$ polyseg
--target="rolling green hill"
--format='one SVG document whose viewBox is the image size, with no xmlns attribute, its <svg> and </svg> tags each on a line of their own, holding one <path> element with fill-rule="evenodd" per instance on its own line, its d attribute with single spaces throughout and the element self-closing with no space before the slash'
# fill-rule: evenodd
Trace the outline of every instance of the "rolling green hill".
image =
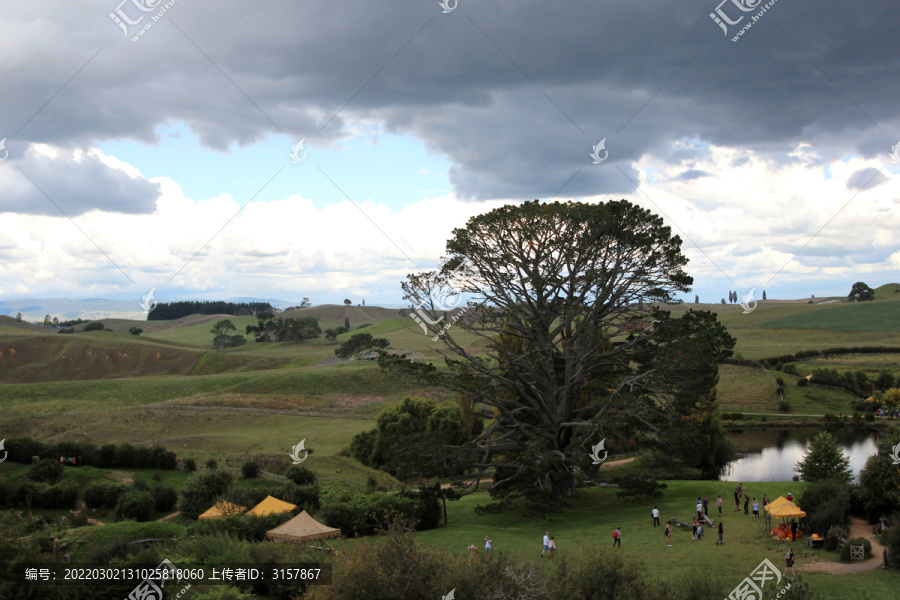
<svg viewBox="0 0 900 600">
<path fill-rule="evenodd" d="M 869 302 L 822 305 L 820 310 L 807 312 L 769 321 L 762 326 L 769 328 L 786 329 L 825 329 L 845 331 L 900 331 L 900 303 L 885 301 L 873 301 Z"/>
</svg>

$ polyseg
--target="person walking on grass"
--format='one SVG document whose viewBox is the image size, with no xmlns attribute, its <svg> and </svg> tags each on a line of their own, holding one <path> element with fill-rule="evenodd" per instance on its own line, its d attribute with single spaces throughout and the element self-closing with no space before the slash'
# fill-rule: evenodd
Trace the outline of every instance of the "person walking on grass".
<svg viewBox="0 0 900 600">
<path fill-rule="evenodd" d="M 621 547 L 621 532 L 619 527 L 617 527 L 613 534 L 614 539 L 613 548 L 617 546 Z"/>
<path fill-rule="evenodd" d="M 702 540 L 703 528 L 702 524 L 698 524 L 697 531 L 697 541 L 698 541 Z"/>
<path fill-rule="evenodd" d="M 545 533 L 543 537 L 543 549 L 541 555 L 541 557 L 543 557 L 545 552 L 548 552 L 550 543 L 549 532 L 545 531 Z"/>
<path fill-rule="evenodd" d="M 759 520 L 759 504 L 756 498 L 754 498 L 753 501 L 752 507 L 754 520 Z"/>
<path fill-rule="evenodd" d="M 703 518 L 703 506 L 701 497 L 698 496 L 696 507 L 698 520 L 702 520 Z"/>
<path fill-rule="evenodd" d="M 721 495 L 719 495 L 716 501 L 716 505 L 718 509 L 718 513 L 721 518 L 722 512 L 723 501 Z"/>
<path fill-rule="evenodd" d="M 656 527 L 660 525 L 659 514 L 658 506 L 655 506 L 653 510 L 651 511 L 651 515 L 653 519 L 653 527 Z"/>
<path fill-rule="evenodd" d="M 696 540 L 698 524 L 697 518 L 694 518 L 692 524 L 692 540 Z"/>
<path fill-rule="evenodd" d="M 490 557 L 491 553 L 492 541 L 490 537 L 491 536 L 486 536 L 485 539 L 485 552 L 486 560 Z"/>
<path fill-rule="evenodd" d="M 724 528 L 723 525 L 721 519 L 718 525 L 718 539 L 716 543 L 716 545 L 724 544 L 723 539 Z"/>
<path fill-rule="evenodd" d="M 750 498 L 748 494 L 745 494 L 744 505 L 744 514 L 749 514 L 749 506 Z"/>
<path fill-rule="evenodd" d="M 671 542 L 671 526 L 668 522 L 665 529 L 666 541 L 666 547 L 672 547 Z"/>
<path fill-rule="evenodd" d="M 794 564 L 794 554 L 792 546 L 788 552 L 785 556 L 785 565 L 784 576 L 786 576 L 788 567 L 792 570 L 792 574 L 796 576 L 796 573 L 793 566 Z"/>
<path fill-rule="evenodd" d="M 549 558 L 552 559 L 556 548 L 554 537 L 551 536 L 550 540 L 549 549 Z"/>
<path fill-rule="evenodd" d="M 707 496 L 703 496 L 703 509 L 704 515 L 708 515 L 709 502 Z"/>
<path fill-rule="evenodd" d="M 734 511 L 736 512 L 739 511 L 740 501 L 740 493 L 741 495 L 740 487 L 739 487 L 734 490 L 735 507 Z"/>
</svg>

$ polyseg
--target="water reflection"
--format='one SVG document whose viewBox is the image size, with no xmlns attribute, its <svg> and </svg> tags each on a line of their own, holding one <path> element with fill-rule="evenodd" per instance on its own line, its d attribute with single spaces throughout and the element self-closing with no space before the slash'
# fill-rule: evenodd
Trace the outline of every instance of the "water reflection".
<svg viewBox="0 0 900 600">
<path fill-rule="evenodd" d="M 742 432 L 729 434 L 728 438 L 747 456 L 728 464 L 720 476 L 720 480 L 753 482 L 776 481 L 790 481 L 796 474 L 794 470 L 796 463 L 802 459 L 814 437 L 824 429 L 816 428 L 794 428 L 790 429 L 774 428 L 765 430 L 749 430 Z M 857 476 L 869 457 L 877 452 L 876 443 L 878 432 L 866 429 L 852 429 L 847 428 L 831 431 L 849 460 L 855 477 Z"/>
</svg>

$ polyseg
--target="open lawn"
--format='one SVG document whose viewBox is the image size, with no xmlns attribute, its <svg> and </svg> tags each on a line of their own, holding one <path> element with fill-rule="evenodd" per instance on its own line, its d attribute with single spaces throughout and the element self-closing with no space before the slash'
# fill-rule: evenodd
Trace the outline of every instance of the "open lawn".
<svg viewBox="0 0 900 600">
<path fill-rule="evenodd" d="M 594 546 L 611 547 L 613 529 L 622 527 L 622 554 L 645 562 L 653 573 L 663 577 L 673 577 L 679 572 L 699 569 L 709 572 L 731 590 L 766 557 L 783 571 L 783 557 L 792 543 L 773 539 L 767 532 L 764 519 L 753 521 L 752 516 L 734 511 L 733 492 L 737 482 L 699 481 L 669 481 L 662 500 L 637 502 L 618 498 L 613 488 L 584 490 L 571 501 L 572 507 L 545 520 L 527 519 L 517 511 L 495 515 L 478 516 L 472 510 L 475 505 L 490 503 L 487 493 L 479 493 L 447 504 L 449 523 L 437 529 L 416 534 L 425 543 L 455 553 L 464 554 L 469 543 L 478 546 L 483 561 L 484 536 L 491 535 L 494 552 L 505 552 L 552 569 L 549 557 L 540 558 L 542 536 L 545 530 L 555 538 L 559 552 L 576 555 Z M 803 574 L 815 590 L 833 598 L 856 597 L 850 594 L 864 588 L 872 599 L 900 599 L 900 575 L 895 571 L 883 572 L 879 569 L 852 575 Z M 719 525 L 714 500 L 720 492 L 723 497 L 724 546 L 715 545 L 717 537 L 711 527 L 702 541 L 692 541 L 690 528 L 674 528 L 671 549 L 665 545 L 664 526 L 667 519 L 676 518 L 690 524 L 698 495 L 709 496 L 711 505 L 710 517 Z M 804 484 L 796 481 L 746 485 L 749 494 L 760 498 L 765 492 L 773 499 L 790 491 L 797 496 Z M 798 572 L 811 561 L 836 561 L 836 553 L 808 549 L 804 540 L 793 544 Z M 653 528 L 650 512 L 654 505 L 659 505 L 662 527 Z"/>
</svg>

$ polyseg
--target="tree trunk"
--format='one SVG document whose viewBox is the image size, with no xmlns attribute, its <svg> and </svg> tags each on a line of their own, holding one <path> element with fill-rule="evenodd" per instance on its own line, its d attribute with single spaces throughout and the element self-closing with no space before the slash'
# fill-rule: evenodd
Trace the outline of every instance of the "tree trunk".
<svg viewBox="0 0 900 600">
<path fill-rule="evenodd" d="M 557 472 L 551 474 L 551 487 L 554 497 L 558 499 L 568 498 L 574 496 L 576 491 L 574 472 L 569 471 Z"/>
</svg>

